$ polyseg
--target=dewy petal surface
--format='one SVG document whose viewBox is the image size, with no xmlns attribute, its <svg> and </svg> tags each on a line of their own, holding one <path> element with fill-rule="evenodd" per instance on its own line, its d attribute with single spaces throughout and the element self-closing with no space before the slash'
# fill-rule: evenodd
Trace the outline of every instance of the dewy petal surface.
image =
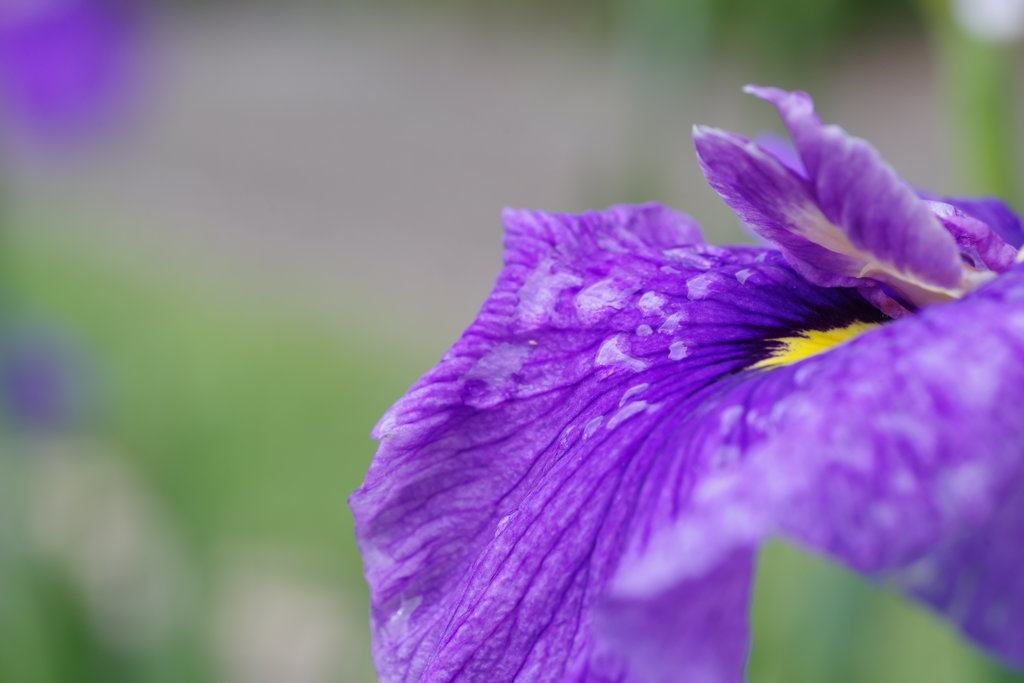
<svg viewBox="0 0 1024 683">
<path fill-rule="evenodd" d="M 651 530 L 636 529 L 611 591 L 613 598 L 635 597 L 656 604 L 690 581 L 698 581 L 776 530 L 861 572 L 884 577 L 895 575 L 917 596 L 948 615 L 968 635 L 1008 661 L 1024 666 L 1024 593 L 1019 579 L 1024 550 L 1016 541 L 1024 532 L 1022 493 L 1024 422 L 1020 413 L 1024 390 L 1024 267 L 1020 266 L 963 299 L 903 318 L 802 363 L 739 380 L 694 420 L 721 427 L 703 439 L 703 448 L 746 453 L 740 465 L 701 477 L 693 492 L 683 498 L 671 486 L 643 492 L 637 518 L 650 522 Z M 653 479 L 669 477 L 671 466 L 666 465 Z"/>
<path fill-rule="evenodd" d="M 718 412 L 719 395 L 760 376 L 742 370 L 766 354 L 766 342 L 800 329 L 841 327 L 855 320 L 880 320 L 881 316 L 852 290 L 815 288 L 773 252 L 757 248 L 719 248 L 697 243 L 696 226 L 685 217 L 654 205 L 572 216 L 509 211 L 506 266 L 479 317 L 444 358 L 383 418 L 375 433 L 382 443 L 363 487 L 351 498 L 371 592 L 375 658 L 383 681 L 503 680 L 668 681 L 699 667 L 709 681 L 741 681 L 748 636 L 746 609 L 752 553 L 747 546 L 707 560 L 697 582 L 663 581 L 664 595 L 607 595 L 624 551 L 639 537 L 653 537 L 677 523 L 697 485 L 712 473 L 740 467 L 748 453 L 742 441 L 721 449 L 720 422 L 737 411 Z M 661 633 L 639 648 L 635 635 Z M 673 628 L 666 631 L 662 620 L 671 612 Z"/>
<path fill-rule="evenodd" d="M 660 207 L 647 205 L 574 216 L 509 211 L 506 266 L 479 317 L 449 353 L 382 420 L 375 434 L 383 442 L 365 483 L 351 498 L 371 592 L 376 663 L 383 680 L 556 680 L 611 681 L 741 681 L 748 638 L 746 610 L 753 553 L 766 535 L 781 532 L 860 571 L 901 582 L 996 654 L 1022 665 L 1024 594 L 1016 577 L 1024 551 L 1004 539 L 1020 537 L 1024 370 L 1024 270 L 1018 266 L 964 298 L 882 326 L 801 363 L 764 371 L 746 370 L 766 352 L 766 342 L 803 329 L 828 329 L 882 317 L 849 288 L 815 288 L 768 250 L 699 245 L 693 221 Z"/>
</svg>

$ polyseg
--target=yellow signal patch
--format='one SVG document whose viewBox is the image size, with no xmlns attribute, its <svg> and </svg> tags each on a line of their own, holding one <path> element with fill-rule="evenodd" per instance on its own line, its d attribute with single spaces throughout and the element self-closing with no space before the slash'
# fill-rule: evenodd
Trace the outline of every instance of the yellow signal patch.
<svg viewBox="0 0 1024 683">
<path fill-rule="evenodd" d="M 752 365 L 749 369 L 767 369 L 792 364 L 826 351 L 867 331 L 879 327 L 880 323 L 855 322 L 844 327 L 822 330 L 803 330 L 792 336 L 779 338 L 771 340 L 779 345 L 771 351 L 771 355 Z"/>
</svg>

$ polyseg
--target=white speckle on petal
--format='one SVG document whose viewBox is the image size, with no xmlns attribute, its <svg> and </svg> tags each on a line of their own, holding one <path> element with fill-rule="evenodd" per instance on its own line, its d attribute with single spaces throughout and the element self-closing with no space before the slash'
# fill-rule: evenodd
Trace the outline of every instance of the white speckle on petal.
<svg viewBox="0 0 1024 683">
<path fill-rule="evenodd" d="M 600 346 L 595 359 L 595 365 L 604 366 L 619 367 L 638 372 L 647 368 L 649 364 L 645 361 L 628 355 L 623 348 L 627 345 L 626 335 L 620 334 L 608 338 Z"/>
<path fill-rule="evenodd" d="M 548 321 L 550 314 L 559 295 L 565 289 L 581 285 L 583 281 L 581 277 L 567 272 L 552 273 L 553 261 L 549 260 L 540 264 L 526 279 L 519 291 L 516 313 L 516 319 L 531 326 L 538 326 Z"/>
<path fill-rule="evenodd" d="M 649 325 L 645 324 L 641 324 L 636 328 L 635 332 L 637 336 L 642 337 L 650 336 L 653 332 L 653 328 Z"/>
<path fill-rule="evenodd" d="M 612 311 L 619 310 L 625 305 L 625 299 L 636 289 L 621 289 L 614 279 L 608 278 L 592 284 L 578 293 L 575 298 L 575 305 L 581 318 L 586 321 L 597 321 Z"/>
<path fill-rule="evenodd" d="M 682 273 L 679 269 L 669 265 L 663 265 L 660 269 L 663 273 L 673 275 Z"/>
<path fill-rule="evenodd" d="M 642 400 L 626 404 L 609 420 L 606 428 L 610 430 L 614 429 L 625 420 L 641 412 L 652 413 L 661 407 L 660 403 L 652 404 Z"/>
<path fill-rule="evenodd" d="M 672 334 L 676 332 L 680 326 L 680 323 L 686 319 L 686 314 L 682 311 L 677 311 L 677 312 L 670 314 L 658 329 L 658 333 L 668 334 Z"/>
<path fill-rule="evenodd" d="M 699 300 L 705 298 L 710 291 L 711 284 L 715 281 L 715 276 L 711 273 L 703 273 L 703 274 L 695 276 L 687 280 L 686 284 L 687 288 L 687 297 L 691 300 Z"/>
<path fill-rule="evenodd" d="M 585 426 L 583 432 L 583 439 L 589 439 L 597 430 L 603 421 L 603 416 L 597 416 L 589 421 Z"/>
<path fill-rule="evenodd" d="M 767 415 L 755 409 L 749 409 L 744 417 L 747 425 L 755 429 L 764 429 L 768 423 Z"/>
<path fill-rule="evenodd" d="M 721 434 L 728 434 L 733 431 L 743 414 L 743 408 L 738 405 L 733 405 L 721 411 L 719 418 L 719 426 Z"/>
<path fill-rule="evenodd" d="M 705 256 L 694 252 L 691 248 L 685 248 L 666 249 L 665 255 L 675 260 L 688 267 L 705 270 L 712 267 L 713 261 Z"/>
<path fill-rule="evenodd" d="M 611 430 L 630 417 L 646 410 L 650 404 L 643 400 L 630 403 L 621 408 L 609 421 L 606 428 Z"/>
<path fill-rule="evenodd" d="M 735 276 L 737 280 L 741 284 L 745 284 L 748 279 L 755 274 L 756 271 L 749 269 L 743 269 L 736 272 Z"/>
<path fill-rule="evenodd" d="M 666 301 L 664 297 L 653 291 L 646 291 L 640 298 L 637 305 L 644 314 L 650 314 L 659 311 Z"/>
<path fill-rule="evenodd" d="M 805 386 L 813 377 L 819 373 L 819 369 L 817 365 L 813 363 L 803 363 L 797 368 L 793 375 L 793 381 L 798 386 Z"/>
<path fill-rule="evenodd" d="M 559 439 L 560 445 L 564 448 L 568 448 L 573 442 L 572 436 L 578 426 L 575 424 L 570 424 L 562 433 Z"/>
<path fill-rule="evenodd" d="M 686 342 L 681 340 L 678 340 L 671 343 L 669 347 L 669 359 L 675 361 L 681 360 L 681 359 L 686 357 L 689 353 L 689 348 Z"/>
<path fill-rule="evenodd" d="M 498 522 L 496 526 L 494 535 L 496 536 L 500 534 L 509 523 L 512 519 L 513 515 L 509 514 L 502 517 Z"/>
<path fill-rule="evenodd" d="M 383 627 L 387 633 L 397 637 L 404 636 L 408 631 L 408 623 L 412 614 L 418 607 L 422 601 L 422 596 L 416 596 L 402 600 L 399 606 L 388 618 Z"/>
<path fill-rule="evenodd" d="M 530 346 L 521 346 L 509 343 L 501 343 L 492 349 L 475 363 L 463 376 L 463 380 L 481 380 L 492 386 L 500 387 L 506 385 L 515 373 L 521 369 L 530 351 Z"/>
<path fill-rule="evenodd" d="M 629 399 L 644 391 L 650 387 L 650 384 L 646 383 L 642 383 L 630 387 L 623 395 L 619 402 L 620 407 L 624 405 Z"/>
<path fill-rule="evenodd" d="M 977 463 L 969 462 L 961 464 L 947 472 L 938 480 L 938 487 L 939 501 L 947 511 L 953 511 L 962 512 L 972 504 L 978 504 L 985 498 L 990 482 L 990 476 L 982 466 Z"/>
</svg>

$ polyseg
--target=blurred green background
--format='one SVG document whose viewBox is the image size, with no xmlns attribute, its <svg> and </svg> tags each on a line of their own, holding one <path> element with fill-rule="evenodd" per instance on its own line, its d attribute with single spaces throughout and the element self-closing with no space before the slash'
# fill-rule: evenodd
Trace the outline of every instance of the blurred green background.
<svg viewBox="0 0 1024 683">
<path fill-rule="evenodd" d="M 747 240 L 744 232 L 699 176 L 688 137 L 691 124 L 705 123 L 750 133 L 779 127 L 765 105 L 740 94 L 740 85 L 759 82 L 812 91 L 824 116 L 873 141 L 907 179 L 938 192 L 999 192 L 1015 200 L 1017 143 L 1011 136 L 1017 42 L 966 32 L 942 3 L 843 0 L 626 0 L 259 3 L 209 0 L 147 6 L 132 51 L 132 75 L 109 122 L 70 144 L 42 145 L 16 133 L 5 136 L 0 195 L 0 363 L 5 385 L 0 481 L 0 681 L 144 681 L 308 682 L 372 680 L 364 585 L 345 499 L 359 484 L 375 449 L 368 434 L 376 419 L 436 359 L 472 318 L 500 266 L 500 209 L 507 205 L 573 211 L 633 200 L 660 200 L 695 214 L 713 242 Z M 1016 680 L 922 610 L 823 561 L 774 544 L 762 554 L 754 610 L 755 641 L 748 675 L 753 682 L 988 682 Z"/>
</svg>

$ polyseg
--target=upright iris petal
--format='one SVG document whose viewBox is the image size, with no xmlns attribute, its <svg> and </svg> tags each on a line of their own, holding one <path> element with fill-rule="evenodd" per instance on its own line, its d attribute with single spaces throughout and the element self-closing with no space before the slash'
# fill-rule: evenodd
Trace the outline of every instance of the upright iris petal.
<svg viewBox="0 0 1024 683">
<path fill-rule="evenodd" d="M 350 499 L 370 590 L 375 661 L 383 681 L 741 681 L 749 642 L 748 612 L 754 557 L 764 538 L 779 533 L 871 576 L 897 581 L 960 625 L 968 635 L 1013 663 L 1024 665 L 1024 595 L 1014 569 L 1024 557 L 1018 546 L 993 548 L 991 538 L 1020 532 L 1024 426 L 1018 411 L 1024 379 L 1024 267 L 1007 263 L 1009 248 L 981 211 L 921 199 L 866 145 L 816 121 L 808 97 L 761 89 L 757 92 L 780 105 L 804 165 L 783 164 L 762 147 L 729 133 L 699 129 L 696 138 L 701 163 L 711 183 L 741 216 L 779 249 L 704 244 L 692 219 L 654 204 L 576 215 L 507 211 L 505 267 L 477 319 L 444 358 L 385 415 L 373 433 L 382 443 L 363 485 Z M 986 576 L 986 590 L 963 594 L 975 576 Z"/>
<path fill-rule="evenodd" d="M 921 199 L 865 141 L 847 135 L 839 127 L 822 125 L 807 94 L 752 86 L 747 91 L 776 104 L 794 141 L 801 165 L 778 159 L 765 148 L 734 134 L 703 128 L 694 130 L 698 154 L 709 182 L 740 216 L 764 237 L 778 244 L 790 263 L 813 282 L 825 286 L 855 286 L 889 315 L 898 316 L 917 306 L 956 298 L 989 280 L 992 274 L 963 258 L 956 243 L 968 231 L 944 206 Z M 970 245 L 981 242 L 989 254 L 1007 246 L 1002 237 L 979 219 Z M 1006 259 L 994 257 L 1003 267 Z"/>
</svg>

